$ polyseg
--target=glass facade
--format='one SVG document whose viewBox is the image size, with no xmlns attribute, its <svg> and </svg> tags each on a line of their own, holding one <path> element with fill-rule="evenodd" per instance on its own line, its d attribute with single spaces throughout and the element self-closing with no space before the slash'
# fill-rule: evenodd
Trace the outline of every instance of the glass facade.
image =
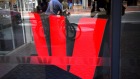
<svg viewBox="0 0 140 79">
<path fill-rule="evenodd" d="M 14 49 L 20 45 L 20 44 L 21 42 L 22 43 L 22 39 L 20 43 L 18 43 L 15 41 L 18 40 L 16 36 L 16 32 L 15 29 L 17 29 L 18 25 L 21 21 L 21 18 L 20 13 L 10 9 L 12 8 L 8 5 L 11 5 L 10 2 L 6 1 L 2 1 L 1 4 L 2 4 L 1 7 L 0 12 L 1 18 L 1 22 L 0 20 L 1 24 L 0 22 L 1 26 L 1 45 L 2 43 L 1 47 L 1 51 L 10 51 Z M 19 29 L 22 33 L 22 29 L 19 28 Z"/>
<path fill-rule="evenodd" d="M 26 23 L 29 24 L 29 21 L 26 16 L 26 12 L 29 11 L 33 11 L 33 7 L 30 7 L 31 3 L 28 3 L 29 5 L 27 6 L 22 3 L 26 3 L 19 0 L 20 1 L 13 0 L 9 0 L 11 1 L 0 1 L 1 2 L 0 9 L 0 17 L 1 15 L 0 24 L 0 32 L 1 38 L 0 36 L 1 40 L 0 38 L 1 43 L 0 50 L 1 51 L 0 54 L 6 54 L 11 51 L 23 45 L 24 44 L 25 44 L 30 41 L 32 41 L 30 35 L 31 37 L 31 31 L 30 27 L 26 27 Z M 26 4 L 27 2 L 28 2 L 27 0 Z M 34 3 L 33 1 L 32 3 Z"/>
<path fill-rule="evenodd" d="M 126 8 L 125 15 L 123 16 L 122 17 L 121 25 L 122 23 L 121 28 L 121 45 L 120 43 L 121 49 L 120 48 L 121 54 L 121 79 L 128 78 L 132 79 L 135 78 L 139 78 L 139 74 L 138 76 L 139 70 L 139 57 L 140 55 L 138 54 L 140 50 L 138 49 L 139 45 L 139 27 L 138 27 L 140 24 L 139 14 L 140 14 L 139 4 L 139 0 L 124 0 L 128 3 L 126 4 L 128 5 L 124 4 Z M 137 69 L 138 71 L 138 72 L 136 71 Z"/>
<path fill-rule="evenodd" d="M 139 79 L 139 74 L 138 76 L 139 71 L 136 72 L 135 70 L 140 70 L 138 69 L 139 63 L 139 49 L 139 26 L 139 1 L 136 6 L 129 6 L 128 0 L 126 0 L 119 4 L 118 0 L 66 0 L 68 7 L 67 12 L 63 12 L 57 15 L 51 14 L 49 16 L 45 13 L 48 6 L 54 9 L 60 7 L 56 4 L 55 6 L 49 5 L 49 0 L 0 0 L 0 79 L 118 79 Z M 110 7 L 115 5 L 115 1 L 118 3 L 118 8 Z M 120 72 L 116 74 L 118 77 L 113 76 L 115 72 Z M 63 0 L 59 0 L 61 4 Z M 114 15 L 120 15 L 117 17 Z M 117 54 L 115 51 L 117 48 Z M 117 61 L 114 63 L 111 61 Z M 114 71 L 116 67 L 117 71 Z"/>
</svg>

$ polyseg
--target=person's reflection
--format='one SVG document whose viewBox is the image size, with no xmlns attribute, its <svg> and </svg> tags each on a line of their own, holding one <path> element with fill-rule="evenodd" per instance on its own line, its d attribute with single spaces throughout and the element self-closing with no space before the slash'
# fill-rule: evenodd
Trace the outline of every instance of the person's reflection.
<svg viewBox="0 0 140 79">
<path fill-rule="evenodd" d="M 110 15 L 111 13 L 111 0 L 106 0 L 106 9 L 105 7 L 106 11 L 106 15 Z M 125 14 L 125 9 L 126 9 L 122 3 L 122 9 L 121 7 L 122 11 L 121 10 L 122 14 L 121 12 L 122 16 Z M 122 0 L 122 2 L 123 2 L 123 1 Z"/>
<path fill-rule="evenodd" d="M 110 15 L 111 5 L 111 1 L 110 0 L 106 0 L 106 9 L 105 7 L 106 11 L 106 15 Z"/>
</svg>

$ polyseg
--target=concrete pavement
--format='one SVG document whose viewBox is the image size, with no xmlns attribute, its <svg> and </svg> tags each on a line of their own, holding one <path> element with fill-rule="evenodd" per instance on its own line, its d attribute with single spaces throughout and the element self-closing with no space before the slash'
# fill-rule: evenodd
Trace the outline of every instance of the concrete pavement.
<svg viewBox="0 0 140 79">
<path fill-rule="evenodd" d="M 72 15 L 80 15 L 78 14 L 83 15 L 84 14 L 91 15 L 91 8 L 88 8 L 84 9 L 80 9 L 76 11 L 72 9 L 69 10 Z M 129 12 L 140 11 L 140 5 L 136 6 L 124 6 L 126 7 L 125 12 Z M 92 15 L 96 15 L 94 14 L 99 13 L 99 15 L 105 14 L 105 11 L 100 11 L 102 12 L 93 12 Z"/>
</svg>

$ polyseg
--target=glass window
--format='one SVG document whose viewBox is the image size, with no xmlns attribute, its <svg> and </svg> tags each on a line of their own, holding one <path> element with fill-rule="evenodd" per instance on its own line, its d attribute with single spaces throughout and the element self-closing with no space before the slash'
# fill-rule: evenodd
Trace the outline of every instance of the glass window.
<svg viewBox="0 0 140 79">
<path fill-rule="evenodd" d="M 125 13 L 122 17 L 121 26 L 121 50 L 120 48 L 121 54 L 121 79 L 126 79 L 131 78 L 129 79 L 135 78 L 139 78 L 139 77 L 138 73 L 140 72 L 135 70 L 139 70 L 139 40 L 138 42 L 139 38 L 139 34 L 140 36 L 139 31 L 140 20 L 139 16 L 140 17 L 139 0 L 125 0 L 124 3 L 126 10 L 125 8 Z"/>
<path fill-rule="evenodd" d="M 59 79 L 111 79 L 111 50 L 111 28 L 110 30 L 111 23 L 110 19 L 111 13 L 111 1 L 103 0 L 64 0 L 64 2 L 61 0 L 15 0 L 3 1 L 1 0 L 0 11 L 0 69 L 3 72 L 0 72 L 0 79 Z M 62 1 L 64 4 L 67 8 L 63 10 L 62 6 Z"/>
</svg>

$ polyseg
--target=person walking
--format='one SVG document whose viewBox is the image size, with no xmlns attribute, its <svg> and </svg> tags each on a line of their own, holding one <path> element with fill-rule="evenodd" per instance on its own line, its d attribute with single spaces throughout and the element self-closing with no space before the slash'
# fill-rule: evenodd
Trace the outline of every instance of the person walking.
<svg viewBox="0 0 140 79">
<path fill-rule="evenodd" d="M 39 5 L 36 7 L 37 13 L 41 13 L 42 11 L 42 7 Z"/>
<path fill-rule="evenodd" d="M 111 13 L 111 0 L 106 0 L 106 9 L 105 7 L 106 11 L 106 15 L 110 15 Z M 125 13 L 125 9 L 126 9 L 122 3 L 122 17 Z M 122 2 L 123 2 L 123 1 L 122 0 Z"/>
<path fill-rule="evenodd" d="M 110 15 L 111 7 L 111 1 L 110 0 L 106 0 L 106 15 Z"/>
<path fill-rule="evenodd" d="M 63 13 L 62 12 L 62 4 L 57 0 L 50 0 L 48 6 L 48 7 L 45 13 L 48 15 L 53 14 L 55 15 Z"/>
<path fill-rule="evenodd" d="M 63 0 L 62 4 L 63 6 L 63 10 L 67 10 L 69 8 L 67 0 Z"/>
</svg>

